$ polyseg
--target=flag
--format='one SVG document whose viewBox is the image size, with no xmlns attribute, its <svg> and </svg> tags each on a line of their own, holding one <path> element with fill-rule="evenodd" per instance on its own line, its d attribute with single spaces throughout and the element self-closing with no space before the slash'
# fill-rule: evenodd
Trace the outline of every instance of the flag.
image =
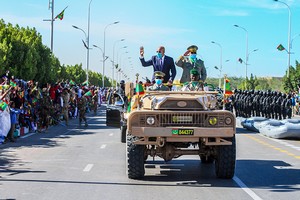
<svg viewBox="0 0 300 200">
<path fill-rule="evenodd" d="M 87 80 L 83 82 L 82 85 L 88 85 L 88 81 Z"/>
<path fill-rule="evenodd" d="M 58 19 L 62 20 L 64 17 L 64 12 L 65 10 L 68 6 L 58 14 L 54 19 Z"/>
<path fill-rule="evenodd" d="M 244 61 L 240 58 L 239 57 L 238 62 L 242 63 Z"/>
<path fill-rule="evenodd" d="M 70 80 L 69 85 L 75 85 L 75 82 L 72 80 Z"/>
<path fill-rule="evenodd" d="M 145 93 L 144 90 L 143 85 L 138 83 L 136 85 L 136 95 L 143 95 Z"/>
<path fill-rule="evenodd" d="M 10 82 L 10 86 L 15 87 L 17 86 L 16 82 L 11 80 Z"/>
<path fill-rule="evenodd" d="M 84 96 L 92 96 L 92 92 L 90 91 L 89 91 L 85 93 Z"/>
<path fill-rule="evenodd" d="M 277 47 L 277 50 L 282 51 L 286 49 L 282 46 L 284 45 L 279 44 Z"/>
<path fill-rule="evenodd" d="M 6 109 L 7 105 L 7 103 L 3 101 L 1 101 L 0 104 L 0 110 L 4 111 Z"/>
<path fill-rule="evenodd" d="M 0 85 L 0 90 L 5 89 L 7 89 L 11 86 L 9 85 Z"/>
<path fill-rule="evenodd" d="M 230 81 L 230 80 L 226 78 L 225 81 L 225 91 L 224 89 L 225 93 L 226 94 L 232 94 L 231 86 Z"/>
</svg>

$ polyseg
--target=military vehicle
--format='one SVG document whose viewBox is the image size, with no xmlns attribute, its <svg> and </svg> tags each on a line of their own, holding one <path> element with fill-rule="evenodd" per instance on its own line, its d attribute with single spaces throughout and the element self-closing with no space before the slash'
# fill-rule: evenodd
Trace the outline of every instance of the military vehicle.
<svg viewBox="0 0 300 200">
<path fill-rule="evenodd" d="M 145 162 L 149 156 L 163 158 L 166 162 L 184 155 L 198 155 L 202 163 L 214 163 L 215 173 L 218 178 L 222 178 L 229 179 L 233 177 L 235 172 L 236 152 L 236 143 L 235 139 L 236 125 L 235 117 L 232 112 L 219 109 L 217 98 L 218 92 L 214 91 L 147 91 L 141 96 L 132 95 L 130 112 L 122 113 L 121 128 L 122 138 L 126 138 L 127 160 L 127 171 L 129 179 L 142 179 L 145 174 Z"/>
</svg>

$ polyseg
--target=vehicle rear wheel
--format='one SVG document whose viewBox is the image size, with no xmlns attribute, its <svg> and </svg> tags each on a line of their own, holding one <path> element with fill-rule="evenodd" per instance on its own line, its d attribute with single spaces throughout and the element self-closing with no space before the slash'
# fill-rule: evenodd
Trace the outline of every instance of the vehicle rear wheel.
<svg viewBox="0 0 300 200">
<path fill-rule="evenodd" d="M 121 141 L 122 143 L 126 143 L 126 139 L 127 127 L 125 126 L 121 126 Z"/>
<path fill-rule="evenodd" d="M 127 161 L 128 167 L 128 178 L 133 179 L 139 179 L 143 178 L 145 173 L 144 162 L 144 156 L 145 146 L 143 145 L 137 145 L 133 143 L 133 137 L 131 136 L 129 136 L 127 142 Z"/>
<path fill-rule="evenodd" d="M 210 155 L 211 156 L 201 155 L 200 156 L 201 162 L 204 164 L 209 164 L 213 163 L 214 159 L 214 157 Z"/>
<path fill-rule="evenodd" d="M 215 163 L 215 172 L 217 177 L 220 178 L 229 179 L 233 177 L 235 172 L 236 154 L 236 148 L 235 135 L 232 139 L 232 145 L 228 145 L 220 146 L 217 147 L 217 153 Z"/>
</svg>

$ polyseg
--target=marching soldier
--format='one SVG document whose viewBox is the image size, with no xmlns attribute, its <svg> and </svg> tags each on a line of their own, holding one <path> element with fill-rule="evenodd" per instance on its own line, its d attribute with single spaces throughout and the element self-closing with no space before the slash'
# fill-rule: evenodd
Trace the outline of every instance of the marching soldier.
<svg viewBox="0 0 300 200">
<path fill-rule="evenodd" d="M 70 95 L 67 88 L 64 88 L 62 94 L 61 94 L 63 102 L 62 113 L 63 116 L 66 122 L 66 126 L 68 126 L 69 114 L 68 110 L 69 110 Z"/>
<path fill-rule="evenodd" d="M 79 118 L 79 125 L 80 127 L 83 119 L 85 122 L 85 127 L 87 127 L 88 126 L 86 116 L 85 117 L 86 111 L 87 100 L 86 98 L 83 94 L 79 99 L 78 97 L 78 102 Z"/>
</svg>

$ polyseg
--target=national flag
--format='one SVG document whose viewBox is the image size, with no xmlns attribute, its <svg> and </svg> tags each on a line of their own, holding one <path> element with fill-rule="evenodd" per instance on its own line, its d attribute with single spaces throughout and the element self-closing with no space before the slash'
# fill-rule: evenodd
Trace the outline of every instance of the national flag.
<svg viewBox="0 0 300 200">
<path fill-rule="evenodd" d="M 231 87 L 230 80 L 226 78 L 225 81 L 225 91 L 224 89 L 225 93 L 226 94 L 233 94 L 232 89 L 231 91 Z"/>
<path fill-rule="evenodd" d="M 0 110 L 4 111 L 8 105 L 7 104 L 6 102 L 2 101 L 0 103 Z"/>
<path fill-rule="evenodd" d="M 72 80 L 70 80 L 69 85 L 75 85 L 75 82 Z"/>
<path fill-rule="evenodd" d="M 84 96 L 92 96 L 92 92 L 90 91 L 89 91 L 85 93 Z"/>
<path fill-rule="evenodd" d="M 244 61 L 240 58 L 239 57 L 238 62 L 242 63 Z"/>
<path fill-rule="evenodd" d="M 143 95 L 145 93 L 144 90 L 143 85 L 138 83 L 136 85 L 136 95 Z"/>
<path fill-rule="evenodd" d="M 10 86 L 15 87 L 17 86 L 16 82 L 12 80 L 10 82 Z"/>
<path fill-rule="evenodd" d="M 65 10 L 68 6 L 58 14 L 54 19 L 58 19 L 62 20 L 64 17 L 64 12 Z"/>
<path fill-rule="evenodd" d="M 83 82 L 82 85 L 88 85 L 88 81 L 87 80 Z"/>
<path fill-rule="evenodd" d="M 0 90 L 7 89 L 11 86 L 9 85 L 0 85 Z"/>
<path fill-rule="evenodd" d="M 282 44 L 280 44 L 277 46 L 277 50 L 281 51 L 285 50 L 285 49 Z"/>
</svg>

